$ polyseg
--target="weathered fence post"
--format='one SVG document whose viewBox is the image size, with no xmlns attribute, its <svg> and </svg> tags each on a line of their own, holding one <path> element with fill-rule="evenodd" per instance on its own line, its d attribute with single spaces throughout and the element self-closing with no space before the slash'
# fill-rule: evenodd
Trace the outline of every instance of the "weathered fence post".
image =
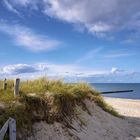
<svg viewBox="0 0 140 140">
<path fill-rule="evenodd" d="M 4 137 L 6 133 L 8 130 L 9 127 L 9 140 L 16 140 L 16 120 L 12 118 L 9 118 L 3 126 L 0 131 L 0 140 L 4 140 Z"/>
<path fill-rule="evenodd" d="M 0 132 L 0 140 L 3 140 L 6 132 L 7 132 L 9 125 L 9 118 L 1 129 Z"/>
<path fill-rule="evenodd" d="M 16 120 L 15 120 L 11 118 L 9 120 L 9 136 L 10 140 L 16 140 Z"/>
<path fill-rule="evenodd" d="M 18 96 L 19 94 L 19 90 L 20 80 L 21 79 L 17 78 L 14 83 L 14 96 Z"/>
<path fill-rule="evenodd" d="M 7 85 L 7 79 L 5 78 L 3 86 L 4 92 L 6 95 Z"/>
</svg>

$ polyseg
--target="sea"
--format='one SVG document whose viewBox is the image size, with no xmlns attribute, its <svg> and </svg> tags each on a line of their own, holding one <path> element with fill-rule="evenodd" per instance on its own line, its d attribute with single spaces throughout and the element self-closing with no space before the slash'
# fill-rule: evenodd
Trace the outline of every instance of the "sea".
<svg viewBox="0 0 140 140">
<path fill-rule="evenodd" d="M 113 91 L 128 90 L 133 90 L 133 92 L 118 93 L 104 94 L 103 95 L 103 96 L 108 97 L 120 98 L 133 99 L 140 99 L 140 83 L 91 83 L 92 86 L 97 90 L 101 92 Z"/>
</svg>

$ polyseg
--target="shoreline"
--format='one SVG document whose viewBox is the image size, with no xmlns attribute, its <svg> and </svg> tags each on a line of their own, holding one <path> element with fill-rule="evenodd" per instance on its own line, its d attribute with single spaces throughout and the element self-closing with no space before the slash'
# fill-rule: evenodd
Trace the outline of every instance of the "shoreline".
<svg viewBox="0 0 140 140">
<path fill-rule="evenodd" d="M 128 99 L 116 98 L 104 97 L 105 101 L 115 109 L 122 115 L 126 116 L 126 117 L 130 116 L 128 117 L 136 117 L 140 118 L 140 100 Z"/>
<path fill-rule="evenodd" d="M 104 99 L 118 99 L 126 101 L 124 100 L 128 101 L 126 100 L 134 101 L 138 101 L 139 103 L 140 99 L 133 98 L 135 99 L 127 98 L 115 97 L 111 97 L 103 96 Z"/>
</svg>

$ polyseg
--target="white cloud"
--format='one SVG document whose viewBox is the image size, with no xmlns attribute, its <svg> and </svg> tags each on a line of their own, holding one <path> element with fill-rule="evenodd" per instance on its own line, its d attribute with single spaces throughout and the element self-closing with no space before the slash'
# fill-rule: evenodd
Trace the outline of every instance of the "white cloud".
<svg viewBox="0 0 140 140">
<path fill-rule="evenodd" d="M 18 11 L 14 8 L 12 4 L 8 2 L 10 1 L 7 0 L 2 1 L 4 2 L 4 4 L 8 10 L 13 12 L 18 15 L 20 15 Z"/>
<path fill-rule="evenodd" d="M 126 57 L 133 56 L 135 54 L 133 53 L 124 52 L 120 52 L 116 51 L 118 52 L 114 52 L 104 55 L 104 58 L 117 58 Z"/>
<path fill-rule="evenodd" d="M 100 75 L 106 75 L 110 73 L 115 73 L 120 72 L 120 70 L 116 68 L 112 68 L 112 70 L 111 71 L 105 70 L 101 70 L 87 69 L 83 67 L 77 66 L 79 65 L 63 64 L 64 65 L 60 64 L 61 65 L 50 63 L 37 63 L 35 64 L 30 65 L 28 64 L 19 64 L 7 65 L 3 67 L 0 68 L 0 73 L 1 75 L 5 74 L 12 75 L 17 75 L 26 73 L 27 74 L 39 72 L 46 72 L 48 76 L 63 76 L 61 77 L 69 76 L 86 77 L 88 77 Z"/>
<path fill-rule="evenodd" d="M 84 53 L 81 58 L 80 58 L 75 62 L 77 63 L 86 62 L 90 60 L 90 63 L 92 59 L 92 62 L 96 60 L 100 60 L 98 61 L 102 62 L 100 61 L 104 62 L 109 59 L 121 58 L 134 56 L 137 54 L 131 51 L 130 53 L 128 50 L 122 49 L 114 51 L 109 51 L 111 50 L 106 51 L 105 48 L 106 47 L 97 47 L 89 51 Z"/>
<path fill-rule="evenodd" d="M 0 75 L 4 75 L 2 74 L 9 75 L 15 75 L 22 74 L 26 73 L 27 74 L 46 71 L 50 68 L 49 67 L 48 63 L 40 63 L 38 64 L 30 64 L 32 65 L 26 64 L 18 64 L 8 65 L 1 67 L 0 68 Z"/>
<path fill-rule="evenodd" d="M 51 63 L 40 63 L 36 64 L 38 66 L 36 67 L 43 68 L 47 68 L 47 73 L 50 75 L 60 76 L 64 76 L 69 75 L 70 76 L 75 75 L 80 69 L 81 71 L 81 67 L 77 66 L 78 65 L 66 64 L 62 64 L 64 65 L 60 64 L 61 65 Z"/>
<path fill-rule="evenodd" d="M 67 65 L 61 64 L 61 65 L 49 63 L 39 63 L 37 64 L 31 64 L 33 65 L 25 64 L 17 64 L 4 66 L 0 68 L 0 77 L 3 78 L 16 78 L 17 76 L 23 79 L 37 78 L 41 76 L 46 76 L 54 78 L 62 78 L 68 82 L 74 82 L 83 81 L 92 83 L 101 82 L 138 82 L 140 79 L 140 74 L 139 72 L 129 71 L 125 71 L 114 67 L 110 70 L 102 70 L 88 69 L 81 67 L 80 67 L 77 65 Z"/>
<path fill-rule="evenodd" d="M 53 76 L 63 76 L 61 77 L 70 76 L 89 76 L 93 75 L 102 74 L 108 73 L 107 71 L 101 70 L 103 71 L 99 70 L 92 70 L 86 69 L 77 65 L 67 64 L 61 64 L 57 65 L 59 64 L 47 63 L 37 63 L 35 64 L 30 65 L 28 64 L 18 64 L 8 65 L 0 68 L 0 74 L 3 75 L 3 74 L 14 75 L 27 73 L 31 74 L 30 73 L 42 72 L 46 72 L 48 74 L 46 75 Z"/>
<path fill-rule="evenodd" d="M 29 73 L 33 73 L 38 71 L 35 67 L 25 64 L 17 64 L 13 65 L 9 65 L 5 66 L 2 68 L 0 68 L 0 74 L 5 74 L 12 75 L 16 74 Z"/>
<path fill-rule="evenodd" d="M 8 0 L 14 5 L 16 5 L 25 6 L 25 7 L 33 3 L 31 0 Z M 36 1 L 37 0 L 35 0 L 35 1 Z"/>
<path fill-rule="evenodd" d="M 111 72 L 112 74 L 116 74 L 124 72 L 124 71 L 119 69 L 115 67 L 112 67 Z"/>
<path fill-rule="evenodd" d="M 6 23 L 0 23 L 0 31 L 5 33 L 9 35 L 14 41 L 17 46 L 20 46 L 26 49 L 36 52 L 43 51 L 47 51 L 55 49 L 59 46 L 61 42 L 57 40 L 51 39 L 50 40 L 47 36 L 41 35 L 36 33 L 30 29 L 26 27 L 18 25 L 12 25 L 12 24 L 10 25 Z"/>
<path fill-rule="evenodd" d="M 102 49 L 102 47 L 98 47 L 98 48 L 90 50 L 90 51 L 86 53 L 86 54 L 76 61 L 76 63 L 79 63 L 93 58 L 98 55 L 98 54 Z"/>
<path fill-rule="evenodd" d="M 87 27 L 89 31 L 89 32 L 97 34 L 95 33 L 99 34 L 97 33 L 102 33 L 106 32 L 111 31 L 112 27 L 110 25 L 102 23 L 97 23 L 96 25 L 96 23 L 92 25 L 87 25 Z"/>
<path fill-rule="evenodd" d="M 13 10 L 10 10 L 16 13 L 15 11 L 17 8 L 20 12 L 20 7 L 26 8 L 29 9 L 33 9 L 42 11 L 48 16 L 53 17 L 51 18 L 56 18 L 62 21 L 74 24 L 78 29 L 79 31 L 79 26 L 77 25 L 80 25 L 80 30 L 83 29 L 82 30 L 86 28 L 89 32 L 96 35 L 100 37 L 105 37 L 107 33 L 108 34 L 120 31 L 127 30 L 139 30 L 140 22 L 139 18 L 140 16 L 140 1 L 138 0 L 133 0 L 135 1 L 129 0 L 78 0 L 60 0 L 62 1 L 56 0 L 26 0 L 9 0 L 8 2 L 11 6 L 9 7 L 14 7 L 14 10 Z M 82 25 L 84 27 L 82 28 L 81 27 Z"/>
<path fill-rule="evenodd" d="M 3 2 L 7 9 L 19 15 L 19 12 L 21 7 L 28 8 L 36 10 L 38 9 L 38 5 L 36 4 L 40 4 L 38 2 L 40 1 L 37 0 L 3 0 Z"/>
<path fill-rule="evenodd" d="M 28 64 L 18 64 L 8 65 L 0 68 L 0 74 L 4 74 L 13 75 L 27 73 L 32 73 L 45 71 L 49 74 L 51 75 L 55 75 L 59 74 L 57 75 L 73 74 L 80 69 L 78 68 L 80 67 L 73 65 L 58 65 L 50 63 L 38 63 L 30 65 Z"/>
<path fill-rule="evenodd" d="M 132 28 L 134 27 L 130 25 L 131 21 L 134 21 L 134 16 L 139 14 L 140 7 L 140 3 L 139 1 L 125 0 L 104 0 L 106 1 L 98 0 L 76 0 L 78 1 L 72 0 L 68 1 L 64 0 L 59 1 L 57 0 L 44 0 L 45 4 L 46 3 L 44 12 L 48 15 L 52 17 L 54 17 L 67 22 L 74 23 L 80 23 L 87 28 L 89 32 L 95 33 L 104 33 L 122 30 L 128 26 L 128 28 Z"/>
</svg>

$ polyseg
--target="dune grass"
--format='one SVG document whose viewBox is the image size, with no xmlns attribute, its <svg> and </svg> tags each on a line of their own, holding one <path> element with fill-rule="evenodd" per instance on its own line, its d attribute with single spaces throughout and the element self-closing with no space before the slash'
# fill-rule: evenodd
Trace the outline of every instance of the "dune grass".
<svg viewBox="0 0 140 140">
<path fill-rule="evenodd" d="M 8 81 L 8 86 L 7 91 L 5 94 L 2 88 L 2 81 L 0 81 L 0 103 L 3 103 L 5 107 L 3 109 L 0 105 L 0 125 L 3 125 L 6 120 L 10 117 L 16 118 L 17 123 L 17 127 L 19 128 L 31 130 L 31 127 L 34 122 L 41 121 L 41 120 L 45 121 L 49 123 L 53 123 L 55 121 L 61 121 L 63 122 L 67 116 L 71 116 L 74 112 L 74 108 L 76 104 L 81 102 L 86 98 L 90 98 L 88 99 L 92 100 L 105 111 L 108 112 L 113 115 L 119 117 L 119 114 L 110 106 L 106 104 L 100 94 L 100 93 L 95 90 L 89 85 L 85 83 L 69 84 L 64 82 L 60 80 L 49 80 L 46 78 L 39 78 L 41 79 L 33 80 L 28 80 L 20 83 L 20 96 L 18 97 L 14 97 L 13 94 L 13 82 L 12 80 Z"/>
<path fill-rule="evenodd" d="M 15 100 L 13 92 L 13 88 L 14 82 L 13 80 L 8 80 L 7 83 L 7 88 L 6 93 L 3 89 L 3 81 L 0 81 L 0 102 L 4 102 L 9 103 L 14 100 Z"/>
</svg>

